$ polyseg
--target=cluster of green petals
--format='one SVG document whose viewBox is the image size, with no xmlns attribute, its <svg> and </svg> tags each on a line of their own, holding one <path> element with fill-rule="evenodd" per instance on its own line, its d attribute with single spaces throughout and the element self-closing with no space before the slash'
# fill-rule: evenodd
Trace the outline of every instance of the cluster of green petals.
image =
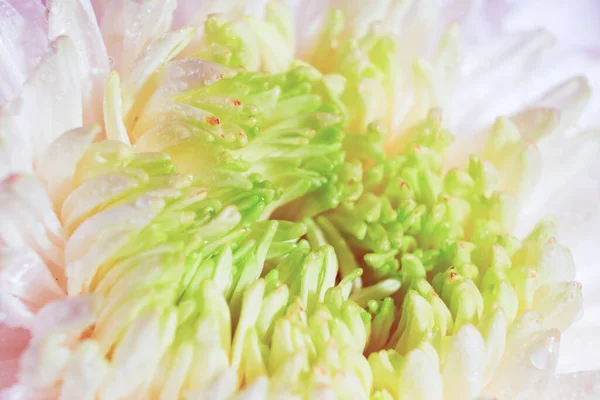
<svg viewBox="0 0 600 400">
<path fill-rule="evenodd" d="M 148 371 L 156 371 L 152 389 L 176 399 L 182 386 L 193 393 L 233 369 L 235 382 L 230 395 L 268 377 L 269 392 L 294 394 L 306 399 L 329 392 L 340 398 L 441 398 L 443 388 L 422 382 L 422 370 L 447 384 L 442 366 L 454 357 L 452 340 L 466 326 L 473 326 L 490 347 L 484 382 L 488 384 L 509 342 L 493 339 L 530 317 L 527 310 L 538 310 L 548 319 L 548 327 L 566 328 L 575 317 L 558 316 L 580 298 L 565 298 L 558 289 L 573 280 L 571 253 L 553 240 L 556 228 L 552 222 L 542 222 L 522 241 L 511 235 L 519 204 L 496 169 L 503 157 L 489 161 L 474 155 L 464 168 L 445 170 L 445 157 L 454 136 L 443 127 L 441 112 L 435 108 L 403 134 L 393 151 L 386 148 L 390 117 L 379 104 L 392 100 L 384 88 L 393 87 L 396 50 L 392 39 L 372 29 L 363 38 L 343 40 L 343 14 L 333 11 L 312 63 L 292 60 L 294 40 L 288 11 L 272 3 L 264 20 L 249 18 L 230 20 L 216 14 L 206 21 L 204 46 L 196 56 L 231 68 L 211 79 L 162 98 L 167 105 L 155 114 L 143 116 L 134 131 L 134 148 L 112 141 L 94 143 L 78 164 L 72 194 L 65 200 L 63 218 L 70 240 L 76 242 L 86 226 L 120 208 L 137 210 L 129 220 L 119 221 L 97 235 L 109 244 L 112 236 L 121 238 L 85 271 L 76 262 L 68 272 L 70 293 L 92 292 L 104 298 L 92 336 L 107 359 L 116 353 L 146 314 L 158 317 L 158 345 Z M 511 151 L 510 130 L 498 128 L 485 156 Z M 145 130 L 144 118 L 155 118 L 161 123 Z M 110 185 L 118 187 L 98 194 L 89 188 Z"/>
</svg>

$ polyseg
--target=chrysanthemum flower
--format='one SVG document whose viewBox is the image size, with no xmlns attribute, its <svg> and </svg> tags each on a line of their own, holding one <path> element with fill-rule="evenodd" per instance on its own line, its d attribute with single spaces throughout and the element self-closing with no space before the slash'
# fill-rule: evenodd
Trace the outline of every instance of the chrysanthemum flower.
<svg viewBox="0 0 600 400">
<path fill-rule="evenodd" d="M 555 376 L 562 333 L 582 315 L 582 286 L 575 280 L 575 258 L 561 240 L 575 246 L 577 260 L 585 262 L 586 241 L 596 240 L 598 185 L 594 170 L 600 143 L 591 88 L 600 75 L 596 54 L 587 48 L 595 4 L 580 3 L 584 13 L 575 16 L 584 34 L 552 53 L 553 36 L 545 30 L 521 32 L 523 10 L 504 2 L 352 1 L 265 3 L 157 0 L 0 0 L 0 397 L 4 399 L 468 399 L 591 398 L 600 394 L 597 360 L 563 361 L 562 370 L 589 369 L 576 374 Z M 599 331 L 582 324 L 579 331 L 593 336 Z"/>
</svg>

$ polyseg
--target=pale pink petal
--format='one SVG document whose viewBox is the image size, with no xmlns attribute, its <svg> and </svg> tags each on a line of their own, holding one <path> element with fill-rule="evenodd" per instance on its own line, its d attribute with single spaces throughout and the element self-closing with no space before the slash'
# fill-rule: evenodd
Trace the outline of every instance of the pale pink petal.
<svg viewBox="0 0 600 400">
<path fill-rule="evenodd" d="M 22 353 L 26 348 L 30 339 L 30 335 L 29 331 L 21 328 L 12 328 L 0 322 L 0 399 L 4 399 L 2 389 L 9 387 L 16 382 L 18 370 L 19 360 Z"/>
<path fill-rule="evenodd" d="M 0 75 L 2 79 L 0 83 L 0 110 L 10 101 L 18 97 L 24 83 L 39 63 L 48 46 L 47 32 L 47 23 L 45 17 L 45 9 L 39 0 L 0 0 Z"/>
<path fill-rule="evenodd" d="M 112 0 L 90 0 L 93 8 L 96 19 L 99 25 L 102 20 L 105 10 L 108 5 Z"/>
</svg>

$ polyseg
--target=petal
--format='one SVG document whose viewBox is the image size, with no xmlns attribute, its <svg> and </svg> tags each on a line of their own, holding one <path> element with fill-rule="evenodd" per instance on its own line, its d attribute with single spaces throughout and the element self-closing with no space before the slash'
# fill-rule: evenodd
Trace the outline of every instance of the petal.
<svg viewBox="0 0 600 400">
<path fill-rule="evenodd" d="M 188 371 L 193 361 L 194 351 L 194 346 L 190 343 L 179 345 L 178 349 L 173 358 L 173 362 L 169 366 L 168 372 L 166 374 L 165 381 L 160 390 L 160 399 L 173 399 L 178 397 L 182 387 L 184 385 L 188 375 Z"/>
<path fill-rule="evenodd" d="M 473 398 L 479 394 L 483 386 L 483 376 L 485 369 L 485 361 L 486 349 L 484 341 L 481 335 L 473 325 L 464 325 L 452 339 L 442 367 L 442 373 L 444 385 L 444 391 L 445 399 L 462 399 Z"/>
<path fill-rule="evenodd" d="M 130 146 L 130 139 L 123 121 L 124 120 L 123 116 L 121 92 L 119 75 L 115 70 L 110 74 L 106 84 L 104 102 L 104 117 L 107 139 L 110 140 L 118 140 Z"/>
<path fill-rule="evenodd" d="M 549 379 L 555 371 L 559 353 L 560 333 L 557 329 L 547 330 L 543 329 L 543 317 L 539 313 L 531 311 L 525 313 L 511 327 L 507 336 L 507 349 L 495 375 L 494 379 L 484 390 L 485 395 L 503 398 L 539 398 Z"/>
<path fill-rule="evenodd" d="M 38 64 L 48 46 L 47 31 L 47 24 L 45 16 L 45 7 L 38 0 L 0 0 L 0 75 L 3 79 L 0 83 L 0 109 L 9 102 L 19 96 L 22 86 Z"/>
<path fill-rule="evenodd" d="M 484 375 L 484 384 L 490 383 L 505 351 L 507 323 L 504 312 L 501 308 L 497 310 L 491 310 L 484 315 L 480 323 L 479 328 L 486 345 L 486 363 Z"/>
<path fill-rule="evenodd" d="M 100 352 L 97 343 L 91 340 L 86 340 L 80 344 L 70 357 L 69 363 L 64 372 L 59 400 L 77 399 L 84 400 L 94 400 L 98 391 L 103 383 L 109 369 L 108 363 Z"/>
<path fill-rule="evenodd" d="M 72 192 L 72 177 L 75 171 L 77 164 L 89 146 L 101 131 L 100 125 L 93 125 L 72 130 L 65 133 L 60 136 L 50 145 L 46 154 L 40 162 L 37 172 L 40 177 L 46 182 L 49 195 L 54 205 L 55 211 L 59 211 L 65 198 Z"/>
<path fill-rule="evenodd" d="M 173 12 L 176 7 L 176 0 L 149 0 L 145 1 L 125 0 L 111 0 L 104 10 L 101 24 L 102 34 L 106 43 L 108 53 L 113 60 L 115 69 L 120 72 L 123 76 L 130 71 L 136 60 L 143 53 L 145 48 L 153 41 L 169 30 L 173 16 Z"/>
<path fill-rule="evenodd" d="M 165 201 L 151 196 L 143 196 L 133 204 L 125 204 L 111 208 L 88 219 L 75 231 L 68 241 L 65 249 L 66 273 L 68 280 L 68 294 L 76 294 L 87 291 L 99 267 L 144 227 L 150 223 L 160 210 L 164 207 Z"/>
<path fill-rule="evenodd" d="M 237 373 L 235 369 L 229 368 L 218 376 L 207 386 L 198 390 L 198 389 L 184 393 L 184 398 L 187 400 L 200 400 L 223 399 L 230 398 L 235 392 L 238 385 Z"/>
<path fill-rule="evenodd" d="M 555 284 L 572 281 L 575 277 L 575 266 L 573 258 L 569 249 L 557 243 L 557 241 L 551 239 L 542 246 L 539 262 L 539 273 L 540 285 L 551 284 Z"/>
<path fill-rule="evenodd" d="M 327 21 L 330 0 L 284 0 L 283 3 L 290 8 L 295 16 L 296 55 L 303 59 L 309 59 L 317 44 L 318 40 Z"/>
<path fill-rule="evenodd" d="M 0 183 L 0 242 L 6 246 L 16 248 L 30 248 L 37 252 L 48 266 L 54 278 L 58 279 L 60 284 L 64 284 L 64 277 L 62 271 L 63 258 L 62 247 L 62 230 L 43 186 L 36 178 L 25 176 L 13 175 Z"/>
<path fill-rule="evenodd" d="M 591 399 L 600 397 L 600 370 L 592 370 L 588 371 L 583 371 L 570 374 L 561 374 L 552 379 L 550 385 L 546 398 L 549 400 L 560 400 L 569 398 L 574 399 Z M 574 397 L 575 393 L 578 397 Z"/>
<path fill-rule="evenodd" d="M 137 107 L 143 106 L 151 94 L 152 88 L 144 90 L 144 86 L 148 80 L 155 72 L 160 67 L 172 59 L 184 48 L 189 44 L 193 37 L 195 32 L 193 28 L 183 28 L 179 30 L 167 33 L 144 49 L 143 53 L 137 58 L 130 72 L 122 82 L 121 86 L 123 95 L 123 111 L 126 118 L 126 124 L 130 129 L 134 126 Z"/>
<path fill-rule="evenodd" d="M 186 0 L 178 0 L 178 5 L 174 17 L 173 27 L 177 29 L 185 25 L 192 25 L 197 27 L 199 36 L 203 34 L 203 25 L 207 18 L 211 14 L 223 14 L 228 18 L 240 18 L 244 16 L 249 16 L 264 19 L 269 2 L 268 0 L 258 0 L 251 2 L 236 0 L 225 0 L 217 2 Z"/>
<path fill-rule="evenodd" d="M 19 382 L 32 389 L 36 392 L 43 392 L 58 384 L 63 370 L 66 366 L 71 353 L 66 342 L 66 338 L 62 335 L 55 335 L 36 340 L 32 340 L 31 344 L 23 354 L 20 360 Z"/>
<path fill-rule="evenodd" d="M 91 5 L 90 0 L 49 0 L 47 4 L 49 11 L 49 36 L 52 41 L 61 36 L 69 37 L 76 51 L 81 84 L 83 107 L 83 121 L 87 124 L 100 122 L 103 90 L 105 80 L 109 70 L 109 62 L 104 43 Z"/>
<path fill-rule="evenodd" d="M 29 331 L 21 328 L 12 328 L 0 322 L 0 398 L 4 398 L 1 390 L 15 383 L 17 378 L 19 358 L 28 345 L 30 338 Z"/>
<path fill-rule="evenodd" d="M 559 284 L 549 285 L 545 285 L 537 289 L 534 298 L 533 308 L 541 312 L 544 317 L 544 326 L 547 328 L 555 328 L 563 332 L 577 319 L 581 316 L 583 299 L 581 290 L 583 286 L 577 282 L 563 282 Z"/>
<path fill-rule="evenodd" d="M 442 377 L 439 372 L 438 365 L 423 351 L 417 348 L 408 353 L 404 361 L 404 365 L 398 378 L 398 384 L 400 387 L 400 394 L 399 399 L 413 400 L 441 400 L 444 396 Z"/>
<path fill-rule="evenodd" d="M 29 132 L 21 133 L 15 118 L 0 116 L 0 180 L 16 172 L 29 173 L 33 173 L 33 156 L 31 148 L 31 142 L 28 136 Z"/>
<path fill-rule="evenodd" d="M 77 67 L 78 63 L 75 49 L 69 39 L 65 37 L 60 37 L 52 44 L 52 51 L 45 56 L 32 78 L 25 84 L 20 101 L 14 106 L 11 115 L 5 115 L 0 124 L 4 135 L 20 138 L 20 143 L 22 154 L 26 159 L 26 163 L 36 165 L 40 157 L 44 155 L 48 147 L 58 136 L 64 132 L 82 125 L 82 105 L 79 74 Z M 19 171 L 18 167 L 9 165 L 11 171 Z"/>
<path fill-rule="evenodd" d="M 32 320 L 37 311 L 46 304 L 65 296 L 64 292 L 59 286 L 47 267 L 40 258 L 33 250 L 25 248 L 17 249 L 0 248 L 0 311 L 7 323 L 13 326 L 31 327 Z"/>
<path fill-rule="evenodd" d="M 101 388 L 101 398 L 126 398 L 133 395 L 134 391 L 144 390 L 144 385 L 149 377 L 153 376 L 160 360 L 166 348 L 165 343 L 165 336 L 169 336 L 169 332 L 174 333 L 176 319 L 173 311 L 167 321 L 156 312 L 147 313 L 136 320 L 129 328 L 115 349 L 111 362 L 111 368 L 106 380 L 107 384 Z"/>
<path fill-rule="evenodd" d="M 455 107 L 450 110 L 450 128 L 459 133 L 470 133 L 479 131 L 487 124 L 492 123 L 494 118 L 500 115 L 509 115 L 522 107 L 529 96 L 523 94 L 527 94 L 531 87 L 532 76 L 543 57 L 554 44 L 554 38 L 547 32 L 541 31 L 527 33 L 501 36 L 493 41 L 479 48 L 470 48 L 465 53 L 465 59 L 462 70 L 463 79 L 457 87 L 453 103 Z M 508 86 L 505 82 L 512 82 Z"/>
<path fill-rule="evenodd" d="M 268 398 L 269 388 L 269 383 L 268 378 L 262 376 L 257 378 L 253 383 L 249 385 L 244 389 L 239 392 L 236 398 L 238 400 L 251 400 L 259 398 Z"/>
<path fill-rule="evenodd" d="M 41 309 L 37 315 L 32 328 L 32 335 L 34 339 L 47 337 L 58 334 L 65 335 L 69 338 L 79 338 L 82 332 L 94 323 L 101 303 L 99 298 L 93 295 L 85 295 L 87 296 L 70 297 L 50 303 Z"/>
<path fill-rule="evenodd" d="M 597 46 L 598 42 L 594 39 L 600 36 L 600 27 L 597 22 L 600 15 L 600 4 L 593 0 L 576 0 L 568 3 L 558 0 L 551 0 L 544 2 L 543 12 L 540 12 L 540 4 L 535 1 L 514 1 L 514 6 L 503 22 L 503 29 L 513 31 L 540 28 L 551 29 L 553 33 L 560 41 L 564 47 L 580 47 Z"/>
<path fill-rule="evenodd" d="M 115 199 L 133 189 L 140 187 L 140 179 L 134 176 L 121 175 L 115 174 L 107 174 L 85 181 L 69 194 L 63 205 L 61 216 L 64 226 L 65 232 L 69 235 L 81 224 L 83 220 L 98 212 L 101 208 L 111 203 Z"/>
</svg>

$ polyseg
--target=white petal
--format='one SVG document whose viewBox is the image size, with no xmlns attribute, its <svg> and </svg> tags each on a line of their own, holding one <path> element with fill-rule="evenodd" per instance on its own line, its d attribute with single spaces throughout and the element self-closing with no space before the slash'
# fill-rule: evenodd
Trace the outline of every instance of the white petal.
<svg viewBox="0 0 600 400">
<path fill-rule="evenodd" d="M 231 365 L 238 368 L 242 360 L 242 353 L 246 336 L 249 329 L 256 324 L 260 311 L 260 306 L 262 303 L 264 294 L 265 286 L 264 280 L 260 280 L 254 282 L 244 293 L 239 319 L 232 343 L 231 358 Z"/>
<path fill-rule="evenodd" d="M 27 399 L 38 400 L 40 396 L 46 395 L 35 390 L 25 385 L 17 383 L 17 384 L 0 391 L 0 400 L 20 400 Z M 52 394 L 48 394 L 49 397 Z"/>
<path fill-rule="evenodd" d="M 571 246 L 584 240 L 596 230 L 595 217 L 599 209 L 597 200 L 600 196 L 600 185 L 591 178 L 588 173 L 597 168 L 597 153 L 600 148 L 600 133 L 593 131 L 576 134 L 553 144 L 542 143 L 540 147 L 540 153 L 542 161 L 542 179 L 535 189 L 522 211 L 521 225 L 529 224 L 533 221 L 540 218 L 542 213 L 554 215 L 560 220 L 561 233 L 560 238 Z"/>
<path fill-rule="evenodd" d="M 137 319 L 129 328 L 115 349 L 111 362 L 111 369 L 101 389 L 100 399 L 108 399 L 125 398 L 133 395 L 136 389 L 140 395 L 139 391 L 150 377 L 152 377 L 166 348 L 163 343 L 165 336 L 169 336 L 167 331 L 176 323 L 176 319 L 169 318 L 163 321 L 162 316 L 156 312 L 149 312 Z"/>
<path fill-rule="evenodd" d="M 546 399 L 551 400 L 562 400 L 566 399 L 577 400 L 592 400 L 600 397 L 600 370 L 589 370 L 570 374 L 558 375 L 551 380 Z"/>
<path fill-rule="evenodd" d="M 109 76 L 106 84 L 103 111 L 104 109 L 104 117 L 107 139 L 110 140 L 117 140 L 129 145 L 131 145 L 127 131 L 123 121 L 123 116 L 121 92 L 119 74 L 114 70 Z"/>
<path fill-rule="evenodd" d="M 552 46 L 554 42 L 553 38 L 549 33 L 541 31 L 531 33 L 507 36 L 503 36 L 493 42 L 487 44 L 480 49 L 471 48 L 465 52 L 465 59 L 462 72 L 464 79 L 458 86 L 453 102 L 454 106 L 449 114 L 450 126 L 457 133 L 469 133 L 478 132 L 500 115 L 510 115 L 525 106 L 528 99 L 523 93 L 527 93 L 530 88 L 531 75 L 542 57 Z"/>
<path fill-rule="evenodd" d="M 506 344 L 506 340 L 507 322 L 504 315 L 504 311 L 500 309 L 494 311 L 490 310 L 488 314 L 483 316 L 479 329 L 484 339 L 486 347 L 486 363 L 484 375 L 484 385 L 488 384 L 493 377 L 496 370 L 501 360 L 505 350 Z"/>
<path fill-rule="evenodd" d="M 580 370 L 600 369 L 600 359 L 592 350 L 597 342 L 600 329 L 600 292 L 600 277 L 597 259 L 597 246 L 599 235 L 589 235 L 584 233 L 579 240 L 582 244 L 572 249 L 577 267 L 577 280 L 583 283 L 583 316 L 577 321 L 562 335 L 561 344 L 561 355 L 558 368 L 559 372 L 572 372 Z"/>
<path fill-rule="evenodd" d="M 556 368 L 559 352 L 560 332 L 554 329 L 546 331 L 543 327 L 543 317 L 537 312 L 526 312 L 520 319 L 513 324 L 507 337 L 507 348 L 502 361 L 498 368 L 493 381 L 486 388 L 483 394 L 505 398 L 526 399 L 539 392 L 544 390 L 549 377 L 553 374 Z"/>
<path fill-rule="evenodd" d="M 387 15 L 385 19 L 388 21 L 388 29 L 397 32 L 399 40 L 398 45 L 401 50 L 402 55 L 400 57 L 411 63 L 414 58 L 428 55 L 433 49 L 435 44 L 438 40 L 440 33 L 436 28 L 440 17 L 438 6 L 439 0 L 411 0 L 413 1 L 393 2 L 390 10 L 391 16 Z"/>
<path fill-rule="evenodd" d="M 543 245 L 540 256 L 539 265 L 539 273 L 540 285 L 549 284 L 556 284 L 571 281 L 575 278 L 575 266 L 573 258 L 570 251 L 567 247 L 561 245 L 554 239 L 552 239 Z"/>
<path fill-rule="evenodd" d="M 83 115 L 83 122 L 87 124 L 97 123 L 101 121 L 101 111 L 104 83 L 110 67 L 105 47 L 90 0 L 48 0 L 49 18 L 49 36 L 52 41 L 61 36 L 69 37 L 76 51 L 84 110 Z M 77 89 L 71 87 L 72 91 Z"/>
<path fill-rule="evenodd" d="M 157 40 L 148 45 L 136 60 L 132 67 L 130 72 L 122 82 L 123 104 L 123 112 L 127 119 L 126 125 L 131 128 L 133 124 L 129 121 L 135 121 L 134 116 L 130 114 L 137 100 L 142 106 L 150 95 L 141 93 L 144 86 L 149 78 L 154 74 L 157 69 L 177 55 L 183 48 L 187 46 L 192 39 L 195 32 L 193 28 L 182 28 L 181 30 L 166 33 Z"/>
<path fill-rule="evenodd" d="M 189 391 L 184 394 L 186 400 L 226 400 L 230 398 L 230 396 L 234 394 L 237 389 L 238 384 L 237 373 L 234 368 L 229 368 L 222 373 L 217 377 L 206 387 L 200 390 Z"/>
<path fill-rule="evenodd" d="M 483 376 L 485 369 L 485 363 L 486 349 L 484 341 L 478 330 L 471 325 L 464 325 L 452 339 L 442 367 L 442 373 L 444 385 L 444 398 L 447 400 L 458 399 L 468 399 L 473 398 L 479 394 L 483 386 Z"/>
<path fill-rule="evenodd" d="M 59 400 L 69 400 L 73 399 L 84 400 L 92 400 L 96 399 L 96 394 L 103 382 L 109 368 L 103 354 L 100 353 L 97 344 L 92 340 L 86 340 L 80 344 L 71 356 L 68 364 L 65 370 L 60 391 Z"/>
<path fill-rule="evenodd" d="M 177 0 L 149 0 L 145 1 L 125 0 L 111 0 L 104 9 L 101 24 L 102 32 L 109 54 L 113 60 L 115 69 L 124 76 L 129 73 L 135 61 L 152 41 L 156 40 L 169 29 L 173 16 L 173 12 L 177 5 Z"/>
<path fill-rule="evenodd" d="M 576 76 L 565 81 L 553 87 L 542 95 L 539 99 L 533 102 L 532 106 L 554 109 L 559 111 L 560 115 L 560 125 L 557 130 L 563 132 L 568 128 L 574 125 L 588 103 L 591 95 L 591 88 L 587 78 L 580 76 Z"/>
<path fill-rule="evenodd" d="M 53 43 L 52 51 L 45 56 L 32 78 L 25 84 L 19 106 L 10 118 L 9 122 L 3 121 L 5 129 L 10 129 L 12 134 L 27 137 L 30 143 L 24 147 L 28 150 L 29 162 L 35 164 L 39 157 L 43 156 L 48 147 L 58 136 L 64 132 L 82 125 L 82 108 L 81 93 L 76 51 L 69 39 L 64 37 L 60 37 Z"/>
<path fill-rule="evenodd" d="M 267 377 L 261 376 L 254 381 L 251 385 L 240 391 L 236 397 L 236 400 L 245 400 L 266 399 L 268 398 L 269 386 L 269 382 Z"/>
<path fill-rule="evenodd" d="M 130 176 L 118 174 L 107 174 L 86 181 L 71 192 L 63 204 L 61 215 L 66 234 L 72 233 L 81 223 L 84 219 L 99 211 L 101 207 L 109 204 L 115 199 L 133 189 L 140 187 L 140 178 L 136 176 Z"/>
<path fill-rule="evenodd" d="M 296 42 L 296 55 L 303 59 L 310 59 L 327 20 L 330 0 L 283 0 L 283 3 L 287 5 L 293 12 L 295 16 Z"/>
<path fill-rule="evenodd" d="M 165 382 L 160 393 L 160 400 L 167 400 L 179 398 L 181 389 L 185 382 L 189 368 L 193 361 L 194 351 L 194 346 L 188 343 L 180 345 L 173 359 L 173 363 L 169 367 Z"/>
<path fill-rule="evenodd" d="M 399 399 L 414 400 L 440 400 L 447 397 L 442 396 L 444 392 L 442 378 L 440 374 L 438 365 L 427 355 L 422 350 L 417 348 L 408 353 L 405 358 L 403 367 L 398 378 L 398 384 L 400 388 Z"/>
<path fill-rule="evenodd" d="M 236 0 L 224 0 L 216 2 L 212 1 L 178 0 L 178 4 L 174 14 L 173 28 L 178 29 L 186 25 L 195 25 L 198 29 L 198 35 L 201 36 L 203 31 L 203 25 L 209 14 L 222 13 L 234 17 L 239 17 L 243 15 L 262 17 L 264 14 L 266 0 L 258 0 L 251 2 L 247 2 Z"/>
<path fill-rule="evenodd" d="M 15 118 L 0 116 L 0 180 L 16 172 L 29 173 L 33 173 L 33 155 L 31 147 L 31 141 L 27 132 L 21 132 Z"/>
<path fill-rule="evenodd" d="M 445 107 L 453 99 L 451 97 L 460 77 L 460 70 L 463 57 L 463 40 L 461 34 L 460 29 L 458 24 L 451 24 L 442 37 L 435 57 L 435 67 L 439 76 L 443 94 L 442 103 Z"/>
<path fill-rule="evenodd" d="M 577 282 L 561 282 L 563 283 L 544 285 L 537 289 L 534 298 L 533 308 L 541 312 L 544 317 L 544 326 L 547 328 L 555 328 L 563 332 L 576 320 L 581 316 L 583 299 L 581 289 L 581 284 Z"/>
<path fill-rule="evenodd" d="M 538 28 L 544 28 L 552 30 L 564 47 L 582 46 L 594 46 L 599 43 L 593 39 L 600 36 L 600 28 L 597 23 L 597 17 L 600 13 L 600 6 L 596 0 L 578 0 L 568 3 L 558 0 L 548 0 L 543 3 L 543 12 L 540 12 L 539 1 L 513 1 L 514 6 L 503 22 L 504 29 L 511 30 L 528 30 Z"/>
<path fill-rule="evenodd" d="M 0 242 L 9 247 L 29 247 L 36 251 L 49 266 L 55 278 L 59 278 L 62 285 L 62 265 L 63 261 L 62 242 L 62 230 L 59 222 L 52 210 L 52 206 L 43 186 L 37 179 L 28 176 L 12 175 L 0 183 Z"/>
<path fill-rule="evenodd" d="M 38 340 L 34 340 L 23 354 L 20 361 L 19 381 L 28 387 L 39 390 L 49 389 L 58 384 L 64 370 L 68 362 L 71 352 L 66 342 L 66 337 L 62 335 L 52 335 L 54 336 L 43 337 Z"/>
<path fill-rule="evenodd" d="M 59 286 L 45 264 L 33 250 L 24 248 L 16 249 L 0 248 L 0 321 L 6 318 L 6 323 L 27 327 L 31 327 L 31 321 L 35 313 L 46 304 L 54 300 L 64 297 L 65 293 Z M 8 305 L 12 305 L 11 309 L 7 309 Z"/>
<path fill-rule="evenodd" d="M 126 204 L 114 207 L 92 217 L 79 226 L 68 241 L 65 249 L 66 273 L 68 280 L 68 293 L 72 295 L 87 291 L 100 265 L 107 260 L 145 226 L 149 224 L 165 204 L 164 200 L 146 196 L 139 199 L 133 204 Z"/>
<path fill-rule="evenodd" d="M 42 308 L 36 317 L 32 330 L 32 334 L 34 339 L 46 337 L 53 335 L 65 335 L 70 338 L 74 339 L 78 339 L 82 332 L 87 328 L 94 323 L 100 304 L 100 299 L 93 295 L 82 296 L 65 298 L 51 303 Z"/>
<path fill-rule="evenodd" d="M 330 10 L 338 8 L 342 10 L 344 15 L 347 33 L 359 37 L 366 33 L 371 23 L 378 21 L 384 20 L 391 2 L 390 0 L 376 0 L 371 2 L 367 8 L 361 1 L 353 0 L 346 1 L 342 0 L 332 0 L 329 5 Z"/>
<path fill-rule="evenodd" d="M 29 172 L 38 158 L 44 154 L 49 144 L 64 131 L 81 126 L 81 96 L 74 49 L 67 38 L 59 38 L 54 44 L 51 52 L 46 55 L 33 76 L 24 86 L 21 99 L 13 102 L 10 109 L 5 110 L 4 114 L 0 116 L 0 136 L 2 140 L 0 147 L 0 178 L 16 171 Z"/>
<path fill-rule="evenodd" d="M 94 139 L 100 132 L 101 129 L 99 125 L 94 125 L 72 130 L 65 133 L 60 136 L 50 145 L 46 154 L 42 159 L 37 169 L 37 173 L 46 183 L 48 187 L 48 192 L 53 202 L 55 210 L 60 210 L 64 200 L 72 190 L 72 177 L 74 173 L 78 162 Z"/>
</svg>

